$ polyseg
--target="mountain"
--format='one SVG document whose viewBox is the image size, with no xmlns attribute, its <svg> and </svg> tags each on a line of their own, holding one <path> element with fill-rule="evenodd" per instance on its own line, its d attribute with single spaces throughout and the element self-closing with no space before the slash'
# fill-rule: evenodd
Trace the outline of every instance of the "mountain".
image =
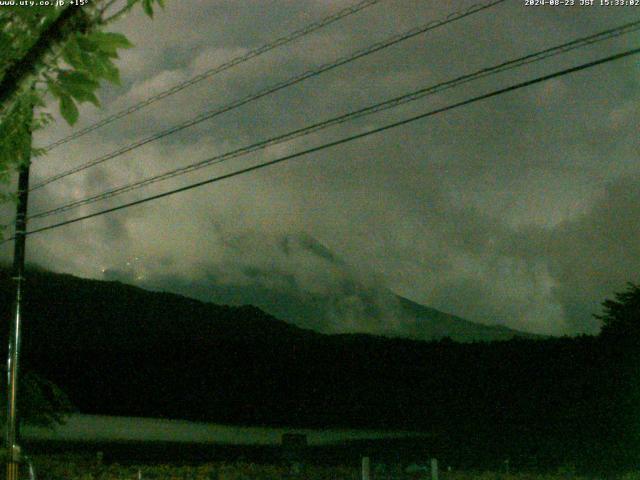
<svg viewBox="0 0 640 480">
<path fill-rule="evenodd" d="M 446 339 L 428 342 L 363 334 L 324 334 L 284 322 L 254 306 L 222 306 L 167 293 L 148 291 L 118 282 L 90 280 L 33 269 L 28 272 L 23 315 L 22 372 L 35 372 L 63 389 L 80 413 L 90 414 L 183 419 L 239 425 L 326 428 L 332 427 L 419 430 L 434 436 L 428 451 L 455 452 L 455 457 L 474 455 L 479 459 L 531 459 L 531 451 L 551 464 L 583 462 L 637 464 L 637 458 L 624 452 L 637 452 L 637 433 L 633 428 L 638 402 L 628 401 L 640 391 L 635 380 L 639 356 L 637 345 L 626 349 L 597 337 L 531 339 L 519 337 L 497 342 L 456 343 Z M 440 317 L 439 329 L 459 320 L 401 298 L 397 300 L 417 323 Z M 0 270 L 0 313 L 8 318 L 11 301 L 11 279 L 7 270 Z M 8 321 L 0 325 L 2 355 L 6 354 Z"/>
<path fill-rule="evenodd" d="M 438 340 L 446 337 L 462 342 L 505 340 L 518 336 L 532 338 L 537 336 L 503 327 L 480 324 L 415 303 L 392 292 L 381 278 L 365 270 L 354 268 L 317 240 L 307 235 L 275 235 L 271 237 L 245 234 L 239 238 L 223 237 L 227 248 L 215 257 L 217 262 L 182 277 L 146 272 L 133 266 L 128 269 L 106 268 L 103 273 L 105 279 L 137 284 L 149 290 L 174 292 L 207 302 L 226 305 L 252 305 L 281 320 L 322 333 L 366 333 L 391 337 L 403 337 L 421 340 Z"/>
<path fill-rule="evenodd" d="M 401 403 L 413 401 L 411 381 L 434 368 L 429 358 L 435 349 L 421 342 L 361 334 L 323 334 L 284 322 L 253 306 L 223 306 L 199 301 L 171 293 L 148 291 L 118 282 L 91 280 L 34 269 L 29 272 L 25 296 L 23 328 L 23 365 L 49 378 L 68 392 L 73 402 L 85 413 L 168 417 L 248 423 L 297 423 L 367 425 L 378 422 L 404 423 L 395 413 L 382 415 L 393 399 Z M 404 309 L 413 315 L 416 324 L 438 318 L 437 330 L 461 324 L 460 329 L 468 329 L 471 324 L 400 298 Z M 11 281 L 9 272 L 3 269 L 0 273 L 0 304 L 6 319 L 11 303 Z M 369 417 L 376 408 L 355 402 L 362 395 L 378 398 L 380 414 L 375 420 Z M 384 387 L 368 379 L 371 373 L 394 392 L 381 398 L 377 390 Z M 2 323 L 2 334 L 6 339 L 7 323 Z"/>
<path fill-rule="evenodd" d="M 436 435 L 442 452 L 475 452 L 482 458 L 503 458 L 535 451 L 550 459 L 573 459 L 577 451 L 585 458 L 608 458 L 616 452 L 633 450 L 627 445 L 635 438 L 623 428 L 635 414 L 628 407 L 629 390 L 620 388 L 636 367 L 638 357 L 594 337 L 534 339 L 518 337 L 506 341 L 462 343 L 445 340 L 428 342 L 363 334 L 323 334 L 286 323 L 253 306 L 230 307 L 207 303 L 174 294 L 154 292 L 112 281 L 89 280 L 34 269 L 28 273 L 23 314 L 23 345 L 21 361 L 23 372 L 35 372 L 63 389 L 81 414 L 169 418 L 240 425 L 327 428 L 331 427 L 420 430 Z M 0 310 L 7 319 L 11 302 L 11 280 L 8 271 L 0 269 Z M 402 306 L 413 314 L 416 322 L 435 316 L 432 310 L 399 298 Z M 6 355 L 7 322 L 1 322 L 0 341 Z M 444 326 L 453 319 L 441 313 Z"/>
<path fill-rule="evenodd" d="M 399 296 L 397 298 L 405 318 L 415 319 L 414 327 L 408 331 L 408 337 L 424 340 L 435 340 L 448 337 L 455 341 L 463 342 L 478 341 L 493 341 L 508 340 L 516 337 L 525 338 L 542 338 L 542 336 L 519 331 L 502 326 L 494 326 L 479 324 L 414 302 Z"/>
<path fill-rule="evenodd" d="M 245 286 L 237 288 L 235 292 L 228 287 L 220 288 L 214 286 L 207 289 L 217 302 L 230 303 L 248 299 L 254 305 L 274 316 L 296 325 L 313 325 L 314 329 L 329 333 L 345 333 L 359 331 L 392 337 L 402 337 L 427 341 L 439 340 L 447 337 L 457 342 L 494 341 L 508 340 L 515 337 L 528 338 L 541 338 L 541 336 L 504 327 L 479 324 L 417 303 L 388 291 L 371 291 L 362 290 L 352 293 L 348 296 L 334 295 L 322 295 L 310 296 Z M 310 322 L 311 317 L 319 320 Z"/>
<path fill-rule="evenodd" d="M 524 338 L 543 338 L 543 336 L 520 331 L 501 326 L 479 324 L 417 303 L 397 295 L 386 289 L 355 288 L 347 293 L 343 291 L 326 293 L 309 294 L 296 289 L 275 289 L 256 284 L 245 284 L 236 286 L 220 285 L 214 282 L 202 285 L 163 279 L 146 285 L 151 290 L 161 289 L 163 285 L 170 284 L 175 291 L 196 296 L 201 299 L 212 299 L 216 304 L 239 305 L 250 304 L 271 315 L 288 323 L 312 329 L 318 332 L 330 334 L 341 333 L 366 333 L 391 337 L 401 337 L 427 341 L 439 340 L 447 337 L 459 342 L 500 341 L 517 337 Z"/>
</svg>

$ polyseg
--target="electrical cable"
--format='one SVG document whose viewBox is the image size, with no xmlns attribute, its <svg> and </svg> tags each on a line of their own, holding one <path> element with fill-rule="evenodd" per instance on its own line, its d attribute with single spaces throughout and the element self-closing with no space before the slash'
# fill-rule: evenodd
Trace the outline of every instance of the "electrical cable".
<svg viewBox="0 0 640 480">
<path fill-rule="evenodd" d="M 43 147 L 43 151 L 47 152 L 59 146 L 122 118 L 158 101 L 181 91 L 204 80 L 281 46 L 285 45 L 337 21 L 378 3 L 383 0 L 364 0 L 354 5 L 343 9 L 338 12 L 303 27 L 273 41 L 263 45 L 195 76 L 168 89 L 149 97 L 142 101 L 109 116 L 95 123 Z"/>
<path fill-rule="evenodd" d="M 422 119 L 503 94 L 552 79 L 640 53 L 640 47 L 603 58 L 522 82 L 443 107 L 353 135 L 315 147 L 288 155 L 266 162 L 248 167 L 229 173 L 194 183 L 182 187 L 102 210 L 28 231 L 25 235 L 31 235 L 60 227 L 138 205 L 220 181 L 254 171 L 286 161 L 330 148 L 414 122 Z M 14 239 L 13 237 L 0 243 L 5 243 Z"/>
<path fill-rule="evenodd" d="M 414 91 L 407 94 L 354 111 L 246 146 L 182 167 L 177 168 L 139 181 L 124 185 L 47 210 L 30 215 L 29 220 L 40 218 L 67 211 L 135 190 L 146 186 L 235 158 L 278 144 L 325 129 L 329 127 L 369 115 L 429 96 L 460 85 L 548 58 L 579 48 L 622 35 L 640 29 L 640 20 L 575 40 L 490 67 L 441 83 Z"/>
<path fill-rule="evenodd" d="M 443 20 L 433 21 L 419 27 L 413 28 L 401 34 L 395 35 L 383 41 L 376 43 L 354 53 L 295 76 L 223 106 L 200 114 L 182 123 L 161 131 L 77 166 L 49 177 L 33 185 L 30 190 L 34 191 L 51 183 L 105 162 L 148 144 L 222 114 L 293 85 L 384 49 L 439 27 L 456 21 L 505 1 L 506 0 L 494 0 L 487 3 L 473 5 L 467 9 L 450 14 Z"/>
</svg>

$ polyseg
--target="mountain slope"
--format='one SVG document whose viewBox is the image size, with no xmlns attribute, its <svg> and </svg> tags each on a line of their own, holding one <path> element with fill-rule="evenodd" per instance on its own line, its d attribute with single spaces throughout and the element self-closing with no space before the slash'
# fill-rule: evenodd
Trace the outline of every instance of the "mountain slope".
<svg viewBox="0 0 640 480">
<path fill-rule="evenodd" d="M 275 317 L 295 325 L 305 326 L 324 333 L 354 333 L 359 331 L 393 337 L 403 337 L 428 341 L 437 340 L 447 337 L 460 342 L 508 340 L 515 337 L 532 338 L 541 338 L 541 336 L 504 327 L 479 324 L 417 303 L 392 293 L 388 290 L 360 288 L 347 292 L 308 294 L 295 289 L 273 289 L 257 284 L 226 286 L 211 283 L 205 286 L 178 282 L 173 279 L 149 284 L 150 288 L 158 289 L 164 284 L 171 284 L 174 289 L 184 294 L 189 292 L 201 299 L 213 299 L 214 303 L 234 305 L 251 304 Z"/>
<path fill-rule="evenodd" d="M 476 323 L 412 302 L 393 293 L 386 280 L 370 269 L 371 265 L 353 266 L 317 240 L 305 234 L 275 235 L 268 236 L 251 233 L 232 235 L 219 232 L 221 247 L 206 263 L 168 271 L 165 267 L 154 267 L 153 259 L 135 260 L 124 265 L 106 263 L 102 270 L 103 279 L 137 285 L 149 290 L 174 292 L 206 302 L 224 305 L 253 305 L 281 320 L 322 333 L 366 333 L 391 337 L 404 337 L 422 340 L 437 340 L 448 336 L 458 342 L 504 340 L 517 336 L 531 336 L 518 331 Z"/>
<path fill-rule="evenodd" d="M 120 283 L 84 279 L 41 271 L 32 271 L 28 273 L 23 329 L 23 365 L 40 373 L 62 387 L 83 413 L 181 418 L 235 423 L 412 427 L 415 421 L 431 423 L 437 415 L 432 412 L 425 421 L 422 404 L 435 401 L 431 408 L 442 409 L 443 402 L 457 402 L 448 398 L 449 393 L 430 397 L 426 392 L 444 388 L 450 378 L 461 378 L 469 368 L 457 350 L 478 346 L 448 346 L 446 352 L 439 343 L 428 343 L 361 334 L 326 335 L 290 325 L 252 306 L 231 307 L 202 302 L 173 294 L 147 291 Z M 11 280 L 4 270 L 0 275 L 0 302 L 5 316 L 9 314 Z M 423 307 L 406 303 L 419 316 Z"/>
<path fill-rule="evenodd" d="M 254 307 L 224 307 L 166 293 L 150 292 L 116 282 L 88 280 L 40 271 L 29 271 L 25 297 L 22 365 L 25 371 L 34 371 L 63 388 L 81 413 L 90 414 L 170 418 L 231 424 L 321 428 L 334 426 L 422 430 L 440 437 L 443 452 L 476 451 L 482 457 L 502 458 L 541 452 L 550 459 L 571 458 L 578 451 L 589 460 L 631 450 L 636 434 L 626 427 L 637 414 L 629 405 L 630 392 L 639 391 L 627 382 L 638 362 L 637 346 L 630 352 L 595 337 L 535 339 L 517 338 L 501 342 L 483 343 L 427 342 L 362 334 L 326 335 L 285 323 Z M 0 308 L 5 318 L 9 314 L 11 281 L 9 273 L 0 270 Z M 400 299 L 417 321 L 435 315 L 428 308 Z M 7 322 L 2 322 L 2 347 L 6 347 Z M 454 320 L 443 314 L 442 325 Z"/>
<path fill-rule="evenodd" d="M 171 279 L 162 278 L 144 285 L 151 290 L 160 290 L 165 285 L 170 285 L 172 290 L 182 294 L 224 305 L 252 305 L 269 314 L 290 324 L 328 334 L 343 333 L 363 333 L 428 341 L 438 340 L 447 337 L 459 342 L 490 341 L 508 340 L 512 338 L 543 338 L 543 336 L 520 331 L 505 327 L 480 324 L 419 304 L 395 294 L 387 289 L 362 287 L 336 292 L 308 293 L 295 288 L 277 289 L 258 284 L 222 285 L 212 282 L 205 285 Z"/>
<path fill-rule="evenodd" d="M 454 315 L 448 314 L 433 308 L 427 307 L 402 297 L 398 296 L 398 300 L 405 316 L 415 320 L 414 330 L 410 333 L 409 337 L 425 340 L 440 339 L 446 337 L 459 342 L 480 341 L 491 341 L 508 340 L 516 337 L 527 338 L 541 338 L 541 336 L 515 330 L 502 326 L 496 326 L 484 325 L 469 321 Z"/>
</svg>

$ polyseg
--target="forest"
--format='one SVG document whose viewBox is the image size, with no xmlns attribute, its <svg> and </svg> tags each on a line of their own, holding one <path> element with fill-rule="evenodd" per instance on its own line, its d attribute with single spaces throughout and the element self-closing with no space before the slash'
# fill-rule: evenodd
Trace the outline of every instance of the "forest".
<svg viewBox="0 0 640 480">
<path fill-rule="evenodd" d="M 26 370 L 47 382 L 42 389 L 22 388 L 54 403 L 64 396 L 73 409 L 83 413 L 184 419 L 242 425 L 324 428 L 335 427 L 419 430 L 433 435 L 428 448 L 433 454 L 461 467 L 476 468 L 498 465 L 508 459 L 514 468 L 556 468 L 560 465 L 573 465 L 581 471 L 625 471 L 638 464 L 640 441 L 640 351 L 638 347 L 640 288 L 630 283 L 628 289 L 603 303 L 601 335 L 468 343 L 457 343 L 447 339 L 431 342 L 353 334 L 326 335 L 292 326 L 252 306 L 234 307 L 209 304 L 166 293 L 150 292 L 120 283 L 89 280 L 42 271 L 32 271 L 25 313 L 23 363 Z M 1 277 L 2 306 L 9 306 L 10 280 L 6 273 Z M 38 410 L 32 399 L 23 398 L 24 409 Z"/>
</svg>

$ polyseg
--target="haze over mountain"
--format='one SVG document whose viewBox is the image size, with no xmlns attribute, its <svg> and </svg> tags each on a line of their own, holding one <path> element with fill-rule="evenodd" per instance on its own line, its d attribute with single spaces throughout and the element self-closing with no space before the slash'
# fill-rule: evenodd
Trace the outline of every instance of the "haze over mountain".
<svg viewBox="0 0 640 480">
<path fill-rule="evenodd" d="M 625 381 L 637 364 L 636 350 L 592 336 L 534 339 L 517 337 L 507 341 L 460 343 L 445 340 L 429 342 L 360 334 L 322 334 L 284 322 L 253 306 L 232 307 L 217 305 L 162 292 L 152 292 L 121 283 L 85 279 L 31 269 L 25 293 L 22 368 L 45 377 L 66 392 L 80 414 L 170 418 L 231 424 L 323 428 L 336 427 L 416 430 L 436 433 L 444 451 L 463 444 L 485 458 L 487 443 L 495 447 L 495 459 L 535 451 L 551 461 L 558 458 L 609 459 L 613 453 L 630 452 L 631 433 L 624 429 L 637 414 L 628 407 L 629 389 Z M 7 270 L 0 270 L 0 314 L 7 316 L 11 302 L 11 279 Z M 415 322 L 429 309 L 398 298 L 401 308 L 414 313 Z M 1 333 L 6 336 L 8 322 L 4 322 Z"/>
<path fill-rule="evenodd" d="M 322 402 L 329 396 L 333 406 L 321 405 L 304 410 L 300 422 L 339 423 L 340 398 L 360 409 L 352 394 L 361 388 L 361 368 L 371 364 L 371 357 L 381 355 L 379 368 L 388 372 L 406 370 L 412 379 L 425 367 L 422 361 L 412 362 L 407 350 L 430 348 L 427 343 L 358 334 L 327 335 L 283 321 L 254 306 L 222 306 L 164 292 L 155 292 L 114 281 L 89 280 L 36 268 L 29 271 L 25 295 L 23 331 L 23 364 L 59 384 L 85 413 L 225 420 L 233 422 L 287 422 L 292 416 L 286 405 L 297 411 L 300 404 Z M 508 329 L 478 325 L 398 297 L 386 290 L 362 285 L 348 278 L 346 266 L 342 270 L 346 292 L 306 297 L 294 289 L 274 305 L 286 314 L 299 315 L 302 324 L 309 324 L 302 315 L 338 322 L 339 304 L 348 302 L 358 307 L 345 311 L 352 316 L 359 312 L 368 317 L 348 326 L 355 330 L 360 325 L 395 321 L 387 331 L 396 337 L 401 324 L 405 335 L 435 339 L 450 338 L 464 340 L 503 340 L 521 335 Z M 0 270 L 0 304 L 6 318 L 12 301 L 12 288 L 9 269 Z M 317 376 L 331 376 L 329 392 L 309 400 L 310 389 Z M 323 253 L 318 244 L 299 241 L 294 247 Z M 261 301 L 278 299 L 274 291 L 254 289 L 251 293 L 262 292 Z M 411 388 L 412 382 L 401 378 L 395 389 Z M 386 372 L 374 390 L 387 388 Z M 341 262 L 326 255 L 335 265 L 342 266 Z M 356 369 L 349 365 L 359 358 Z M 6 336 L 8 322 L 1 330 Z M 137 394 L 131 396 L 132 385 Z"/>
<path fill-rule="evenodd" d="M 258 237 L 246 235 L 230 239 L 230 251 L 235 247 L 244 254 L 220 259 L 214 264 L 202 268 L 196 280 L 175 276 L 157 275 L 132 261 L 123 269 L 105 269 L 103 275 L 105 279 L 140 285 L 148 289 L 175 292 L 192 298 L 224 305 L 253 305 L 283 321 L 324 333 L 368 333 L 394 337 L 405 337 L 422 340 L 434 340 L 449 337 L 457 341 L 481 341 L 506 340 L 515 336 L 532 336 L 526 333 L 496 325 L 483 325 L 419 304 L 395 294 L 378 278 L 365 269 L 349 265 L 312 237 L 304 235 Z"/>
</svg>

